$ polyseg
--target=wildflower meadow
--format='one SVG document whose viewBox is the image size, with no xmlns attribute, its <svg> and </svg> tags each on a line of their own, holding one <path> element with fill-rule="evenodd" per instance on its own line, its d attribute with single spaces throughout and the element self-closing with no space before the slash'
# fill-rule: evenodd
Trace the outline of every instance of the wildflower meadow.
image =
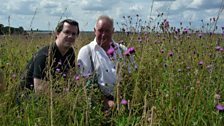
<svg viewBox="0 0 224 126">
<path fill-rule="evenodd" d="M 198 29 L 194 29 L 191 22 L 186 23 L 180 22 L 179 26 L 173 27 L 161 12 L 156 19 L 150 22 L 142 21 L 140 15 L 122 17 L 122 22 L 114 22 L 120 27 L 114 34 L 115 41 L 126 46 L 129 50 L 124 53 L 124 57 L 132 56 L 134 59 L 131 70 L 123 67 L 122 63 L 117 65 L 118 69 L 117 74 L 117 82 L 115 88 L 115 97 L 116 105 L 105 114 L 102 110 L 102 103 L 101 94 L 98 88 L 87 84 L 89 79 L 78 75 L 78 66 L 68 75 L 70 80 L 49 81 L 49 85 L 53 85 L 57 84 L 61 85 L 69 83 L 72 87 L 70 91 L 56 94 L 51 93 L 47 95 L 37 95 L 32 92 L 27 96 L 22 96 L 22 100 L 18 103 L 16 99 L 18 93 L 16 89 L 20 81 L 20 78 L 24 71 L 25 66 L 27 62 L 31 57 L 33 53 L 43 46 L 54 41 L 54 37 L 53 33 L 48 33 L 32 32 L 25 34 L 12 35 L 8 34 L 0 36 L 0 58 L 1 82 L 6 86 L 1 90 L 0 105 L 0 125 L 5 126 L 36 126 L 51 125 L 60 126 L 69 125 L 84 126 L 88 125 L 93 126 L 106 125 L 129 126 L 153 126 L 157 125 L 168 126 L 172 125 L 179 126 L 205 126 L 220 126 L 224 125 L 224 101 L 223 97 L 224 93 L 224 26 L 216 26 L 217 18 L 211 18 L 207 22 L 202 20 Z M 74 46 L 76 57 L 80 48 L 94 39 L 94 32 L 81 32 Z M 94 102 L 90 102 L 89 97 L 91 96 Z"/>
</svg>

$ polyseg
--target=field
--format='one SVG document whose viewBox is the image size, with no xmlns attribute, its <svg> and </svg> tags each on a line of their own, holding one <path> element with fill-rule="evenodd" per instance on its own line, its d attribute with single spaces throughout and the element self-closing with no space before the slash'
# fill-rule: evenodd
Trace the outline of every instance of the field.
<svg viewBox="0 0 224 126">
<path fill-rule="evenodd" d="M 146 125 L 158 125 L 167 126 L 171 125 L 186 126 L 193 125 L 200 126 L 209 125 L 220 126 L 224 124 L 224 112 L 215 108 L 215 104 L 224 102 L 222 95 L 224 91 L 224 78 L 223 74 L 224 70 L 224 35 L 212 33 L 204 31 L 193 31 L 180 28 L 179 31 L 172 30 L 164 24 L 159 33 L 153 30 L 142 32 L 124 32 L 115 33 L 114 38 L 116 41 L 122 43 L 128 47 L 135 47 L 134 59 L 135 58 L 137 69 L 130 73 L 122 67 L 118 77 L 122 81 L 118 81 L 115 89 L 117 93 L 122 93 L 123 98 L 129 102 L 125 105 L 120 103 L 120 99 L 116 97 L 116 106 L 111 109 L 108 116 L 101 111 L 102 105 L 100 101 L 100 95 L 97 89 L 90 90 L 89 94 L 85 85 L 86 79 L 81 77 L 78 81 L 74 79 L 75 74 L 71 74 L 69 82 L 73 84 L 74 88 L 69 92 L 60 94 L 45 96 L 37 96 L 32 93 L 19 104 L 15 101 L 16 91 L 16 87 L 24 70 L 25 65 L 32 55 L 35 52 L 41 47 L 54 41 L 54 37 L 51 33 L 45 34 L 39 34 L 35 33 L 28 35 L 10 35 L 0 36 L 0 64 L 1 70 L 4 75 L 5 90 L 1 91 L 0 104 L 0 125 L 4 126 L 11 125 L 29 125 L 33 126 L 52 125 L 60 126 L 65 125 L 97 125 L 117 125 L 121 126 L 126 125 L 128 126 L 133 125 L 141 126 Z M 94 38 L 94 34 L 82 32 L 78 38 L 74 46 L 77 55 L 79 49 Z M 91 92 L 98 102 L 90 105 L 88 97 Z M 61 80 L 59 83 L 66 83 Z"/>
</svg>

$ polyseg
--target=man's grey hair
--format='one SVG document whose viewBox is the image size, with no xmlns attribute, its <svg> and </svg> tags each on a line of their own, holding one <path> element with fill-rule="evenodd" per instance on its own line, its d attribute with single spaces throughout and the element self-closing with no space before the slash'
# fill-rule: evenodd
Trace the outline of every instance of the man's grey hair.
<svg viewBox="0 0 224 126">
<path fill-rule="evenodd" d="M 95 28 L 96 26 L 96 25 L 99 21 L 100 20 L 104 20 L 108 21 L 111 25 L 113 28 L 113 19 L 110 17 L 106 15 L 102 15 L 98 17 L 96 21 Z"/>
</svg>

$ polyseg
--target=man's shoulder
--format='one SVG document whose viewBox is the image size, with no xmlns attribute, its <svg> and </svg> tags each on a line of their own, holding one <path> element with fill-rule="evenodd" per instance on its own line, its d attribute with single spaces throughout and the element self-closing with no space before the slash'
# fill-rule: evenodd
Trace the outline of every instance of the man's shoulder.
<svg viewBox="0 0 224 126">
<path fill-rule="evenodd" d="M 82 47 L 81 47 L 80 51 L 86 50 L 84 51 L 92 50 L 94 47 L 95 46 L 93 42 L 91 42 L 87 44 Z"/>
<path fill-rule="evenodd" d="M 48 55 L 49 45 L 47 45 L 43 47 L 38 50 L 35 54 L 35 56 L 42 56 L 47 57 Z"/>
</svg>

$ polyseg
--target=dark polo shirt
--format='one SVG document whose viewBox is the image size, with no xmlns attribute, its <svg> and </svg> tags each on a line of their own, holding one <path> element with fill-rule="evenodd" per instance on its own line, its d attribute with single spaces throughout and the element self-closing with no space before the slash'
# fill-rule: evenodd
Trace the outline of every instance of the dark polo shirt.
<svg viewBox="0 0 224 126">
<path fill-rule="evenodd" d="M 46 75 L 49 73 L 49 69 L 53 78 L 55 78 L 57 74 L 58 75 L 63 77 L 66 78 L 66 73 L 67 75 L 68 70 L 75 66 L 75 56 L 73 48 L 70 48 L 64 56 L 62 56 L 55 42 L 54 44 L 48 45 L 46 46 L 37 51 L 38 52 L 34 54 L 32 58 L 28 63 L 26 67 L 26 70 L 22 78 L 22 84 L 21 82 L 22 87 L 25 87 L 29 89 L 32 89 L 33 87 L 34 81 L 33 83 L 33 78 L 37 78 L 43 80 L 49 80 Z"/>
</svg>

